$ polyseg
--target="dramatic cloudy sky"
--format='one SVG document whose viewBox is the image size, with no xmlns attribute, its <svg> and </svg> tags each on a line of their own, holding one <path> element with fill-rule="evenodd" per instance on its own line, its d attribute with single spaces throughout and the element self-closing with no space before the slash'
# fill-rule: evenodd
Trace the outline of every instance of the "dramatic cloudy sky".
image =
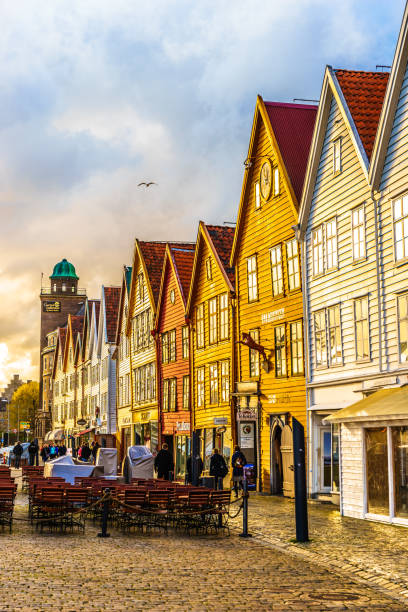
<svg viewBox="0 0 408 612">
<path fill-rule="evenodd" d="M 38 297 L 42 272 L 48 277 L 54 264 L 65 256 L 74 263 L 89 296 L 98 297 L 100 284 L 120 284 L 122 265 L 131 261 L 133 239 L 194 239 L 199 218 L 214 223 L 235 220 L 256 93 L 271 101 L 319 97 L 324 66 L 374 70 L 377 64 L 391 64 L 405 0 L 343 0 L 339 3 L 322 0 L 114 0 L 0 1 L 1 38 L 0 44 L 0 387 L 14 372 L 37 379 L 40 310 Z M 145 192 L 136 186 L 142 180 L 155 180 L 159 185 Z"/>
</svg>

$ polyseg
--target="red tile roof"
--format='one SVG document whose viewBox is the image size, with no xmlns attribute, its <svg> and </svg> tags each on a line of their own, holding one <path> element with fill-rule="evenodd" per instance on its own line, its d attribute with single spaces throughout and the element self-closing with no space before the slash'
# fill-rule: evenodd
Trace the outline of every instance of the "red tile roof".
<svg viewBox="0 0 408 612">
<path fill-rule="evenodd" d="M 108 342 L 114 343 L 115 341 L 118 315 L 120 298 L 121 287 L 104 287 L 104 295 L 106 324 L 107 338 Z"/>
<path fill-rule="evenodd" d="M 234 268 L 229 267 L 229 262 L 234 238 L 235 228 L 226 226 L 205 225 L 218 255 L 228 277 L 233 287 L 235 286 L 235 281 Z"/>
<path fill-rule="evenodd" d="M 297 104 L 270 102 L 264 102 L 274 134 L 276 138 L 283 161 L 297 199 L 299 203 L 300 201 L 303 185 L 317 110 L 317 106 Z"/>
<path fill-rule="evenodd" d="M 179 280 L 181 288 L 183 294 L 184 304 L 186 304 L 188 298 L 191 279 L 194 260 L 195 250 L 193 245 L 187 244 L 185 245 L 179 245 L 171 247 L 171 251 L 175 267 Z"/>
<path fill-rule="evenodd" d="M 76 334 L 81 333 L 83 329 L 84 320 L 84 316 L 82 315 L 75 315 L 71 316 L 71 324 L 73 336 L 74 342 L 75 340 Z"/>
<path fill-rule="evenodd" d="M 65 344 L 67 332 L 67 328 L 65 327 L 63 328 L 58 328 L 59 334 L 60 350 L 60 354 L 64 356 Z"/>
<path fill-rule="evenodd" d="M 378 124 L 389 76 L 389 72 L 373 72 L 355 71 L 336 69 L 335 73 L 360 137 L 368 158 L 370 159 L 372 152 Z"/>
</svg>

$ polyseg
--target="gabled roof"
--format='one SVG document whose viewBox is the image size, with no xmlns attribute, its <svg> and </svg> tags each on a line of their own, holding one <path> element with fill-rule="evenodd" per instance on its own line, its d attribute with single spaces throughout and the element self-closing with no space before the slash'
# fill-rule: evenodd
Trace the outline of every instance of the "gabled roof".
<svg viewBox="0 0 408 612">
<path fill-rule="evenodd" d="M 100 300 L 93 299 L 91 300 L 87 299 L 86 306 L 84 316 L 84 322 L 82 336 L 82 360 L 86 360 L 87 356 L 86 351 L 88 344 L 90 329 L 91 319 L 94 306 L 96 311 L 97 317 L 97 321 L 99 320 Z"/>
<path fill-rule="evenodd" d="M 116 331 L 118 315 L 121 287 L 103 287 L 104 303 L 104 313 L 105 319 L 106 339 L 110 344 L 115 342 Z"/>
<path fill-rule="evenodd" d="M 234 284 L 234 270 L 229 264 L 234 237 L 235 232 L 234 228 L 223 226 L 206 225 L 203 221 L 199 221 L 199 225 L 192 273 L 186 309 L 186 317 L 190 314 L 192 299 L 197 278 L 199 271 L 199 267 L 198 263 L 201 255 L 201 251 L 203 240 L 205 242 L 212 253 L 215 261 L 224 279 L 227 289 L 233 294 L 235 293 Z"/>
<path fill-rule="evenodd" d="M 374 144 L 379 119 L 389 76 L 389 72 L 375 72 L 355 71 L 336 69 L 335 73 L 340 86 L 363 145 L 368 159 L 370 160 Z"/>
<path fill-rule="evenodd" d="M 125 270 L 125 276 L 126 286 L 128 294 L 129 296 L 131 282 L 132 274 L 132 267 L 128 266 L 124 266 Z"/>
<path fill-rule="evenodd" d="M 156 315 L 154 324 L 154 328 L 157 330 L 159 323 L 161 309 L 165 296 L 164 290 L 167 273 L 171 269 L 176 279 L 180 296 L 185 308 L 188 298 L 195 253 L 194 243 L 181 243 L 176 246 L 168 244 L 166 250 L 163 265 L 160 289 Z"/>
<path fill-rule="evenodd" d="M 384 95 L 388 77 L 388 73 L 339 70 L 333 70 L 332 66 L 327 66 L 324 77 L 318 111 L 310 151 L 303 190 L 299 218 L 300 234 L 305 233 L 314 190 L 314 185 L 319 166 L 321 154 L 325 138 L 332 99 L 334 98 L 347 128 L 363 173 L 368 183 L 369 157 L 372 151 L 373 143 L 381 109 L 382 99 Z"/>
<path fill-rule="evenodd" d="M 132 268 L 128 266 L 124 265 L 123 267 L 122 286 L 121 286 L 117 320 L 115 338 L 115 344 L 118 346 L 120 342 L 120 336 L 122 324 L 122 320 L 125 315 L 124 310 L 125 309 L 126 295 L 129 299 L 130 288 L 132 276 Z"/>
<path fill-rule="evenodd" d="M 246 166 L 243 182 L 234 241 L 231 254 L 231 264 L 235 264 L 235 259 L 239 248 L 247 195 L 253 179 L 252 161 L 256 156 L 258 126 L 262 121 L 264 125 L 280 167 L 280 174 L 287 190 L 290 203 L 297 217 L 311 141 L 318 107 L 313 105 L 295 104 L 276 102 L 264 102 L 259 94 L 256 103 L 247 159 L 250 163 Z"/>
<path fill-rule="evenodd" d="M 407 1 L 402 21 L 394 57 L 385 95 L 373 149 L 371 160 L 369 176 L 372 187 L 378 191 L 379 188 L 387 149 L 394 121 L 395 112 L 398 104 L 401 89 L 406 71 L 408 59 L 408 3 Z"/>
<path fill-rule="evenodd" d="M 61 355 L 63 356 L 65 351 L 65 344 L 67 332 L 67 327 L 58 327 L 57 330 L 57 339 L 56 344 L 54 361 L 53 366 L 52 377 L 54 380 L 58 362 L 58 356 Z"/>
</svg>

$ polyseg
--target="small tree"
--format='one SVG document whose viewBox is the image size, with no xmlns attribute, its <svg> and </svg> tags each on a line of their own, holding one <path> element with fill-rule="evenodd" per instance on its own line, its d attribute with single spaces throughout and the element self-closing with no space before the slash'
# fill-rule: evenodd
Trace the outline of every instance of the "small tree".
<svg viewBox="0 0 408 612">
<path fill-rule="evenodd" d="M 10 409 L 10 429 L 17 429 L 17 439 L 20 435 L 19 426 L 20 422 L 28 422 L 30 425 L 30 429 L 34 429 L 35 419 L 39 406 L 39 386 L 38 382 L 34 381 L 21 385 L 13 394 L 9 409 Z"/>
</svg>

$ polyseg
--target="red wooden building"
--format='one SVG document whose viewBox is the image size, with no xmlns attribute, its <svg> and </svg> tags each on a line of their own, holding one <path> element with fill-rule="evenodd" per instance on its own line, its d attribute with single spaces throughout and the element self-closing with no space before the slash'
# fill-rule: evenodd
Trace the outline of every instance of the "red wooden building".
<svg viewBox="0 0 408 612">
<path fill-rule="evenodd" d="M 175 467 L 175 477 L 180 479 L 184 478 L 187 458 L 190 452 L 190 350 L 189 329 L 185 317 L 185 309 L 188 296 L 194 258 L 195 244 L 167 245 L 164 261 L 160 291 L 154 330 L 157 349 L 157 371 L 159 410 L 159 432 L 161 443 L 167 442 L 174 457 Z"/>
</svg>

